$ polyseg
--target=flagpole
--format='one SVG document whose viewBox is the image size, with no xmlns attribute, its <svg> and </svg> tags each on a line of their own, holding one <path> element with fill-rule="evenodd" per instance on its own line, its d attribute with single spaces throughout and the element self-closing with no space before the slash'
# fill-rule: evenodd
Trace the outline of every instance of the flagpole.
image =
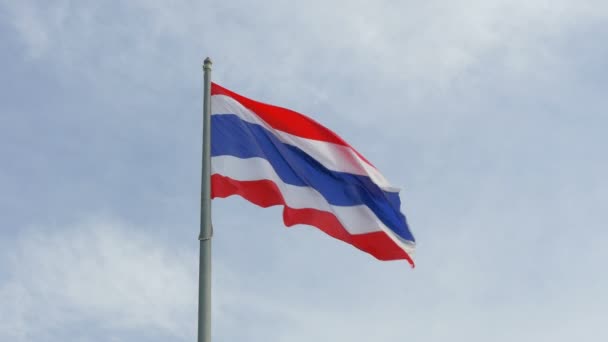
<svg viewBox="0 0 608 342">
<path fill-rule="evenodd" d="M 211 144 L 210 133 L 211 99 L 211 70 L 212 62 L 208 56 L 204 61 L 203 67 L 204 75 L 203 120 L 202 168 L 201 189 L 201 202 L 200 233 L 199 237 L 200 245 L 199 278 L 198 329 L 198 342 L 211 342 L 211 242 L 212 234 L 211 211 L 211 185 L 210 181 L 211 169 L 211 154 L 210 150 Z"/>
</svg>

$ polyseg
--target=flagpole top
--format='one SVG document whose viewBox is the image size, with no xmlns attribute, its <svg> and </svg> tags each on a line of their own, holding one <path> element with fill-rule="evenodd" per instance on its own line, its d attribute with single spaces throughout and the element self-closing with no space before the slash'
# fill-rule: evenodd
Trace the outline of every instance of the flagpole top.
<svg viewBox="0 0 608 342">
<path fill-rule="evenodd" d="M 208 69 L 210 70 L 212 65 L 212 61 L 211 60 L 208 56 L 207 59 L 206 57 L 203 63 L 203 69 Z"/>
</svg>

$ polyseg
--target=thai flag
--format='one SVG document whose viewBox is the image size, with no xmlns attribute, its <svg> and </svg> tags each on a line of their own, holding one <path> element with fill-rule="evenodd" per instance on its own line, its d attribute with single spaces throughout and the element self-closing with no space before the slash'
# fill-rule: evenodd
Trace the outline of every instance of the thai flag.
<svg viewBox="0 0 608 342">
<path fill-rule="evenodd" d="M 316 227 L 333 237 L 348 243 L 380 260 L 406 259 L 413 267 L 415 240 L 408 227 L 405 216 L 400 212 L 400 201 L 397 189 L 392 187 L 379 171 L 357 151 L 337 135 L 308 117 L 290 110 L 248 99 L 216 84 L 211 85 L 211 172 L 212 198 L 224 198 L 236 194 L 261 207 L 283 205 L 283 218 L 285 225 L 306 224 Z"/>
</svg>

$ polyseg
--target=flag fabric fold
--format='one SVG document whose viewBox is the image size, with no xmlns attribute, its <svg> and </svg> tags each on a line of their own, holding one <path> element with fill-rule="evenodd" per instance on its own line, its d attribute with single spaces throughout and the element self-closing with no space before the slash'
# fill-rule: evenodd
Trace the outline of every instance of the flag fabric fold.
<svg viewBox="0 0 608 342">
<path fill-rule="evenodd" d="M 415 240 L 400 209 L 401 204 L 397 188 L 391 186 L 381 173 L 357 151 L 337 135 L 310 118 L 287 109 L 251 100 L 213 83 L 211 89 L 211 172 L 212 198 L 223 198 L 237 194 L 260 207 L 283 205 L 283 220 L 286 226 L 301 224 L 314 226 L 333 237 L 348 243 L 380 260 L 405 259 L 414 267 L 413 257 L 415 246 Z"/>
</svg>

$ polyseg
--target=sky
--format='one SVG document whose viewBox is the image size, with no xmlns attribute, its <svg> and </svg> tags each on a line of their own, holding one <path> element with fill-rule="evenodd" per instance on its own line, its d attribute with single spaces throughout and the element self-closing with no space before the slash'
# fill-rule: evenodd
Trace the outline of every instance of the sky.
<svg viewBox="0 0 608 342">
<path fill-rule="evenodd" d="M 261 209 L 237 197 L 213 201 L 213 341 L 540 341 L 608 341 L 607 247 L 608 141 L 608 3 L 602 0 L 336 1 L 68 1 L 0 0 L 0 277 L 0 341 L 192 341 L 196 338 L 202 89 L 202 60 L 208 55 L 214 60 L 212 80 L 245 96 L 302 112 L 340 134 L 381 170 L 391 183 L 402 188 L 402 207 L 417 241 L 416 268 L 411 270 L 405 261 L 382 262 L 309 226 L 283 227 L 280 208 Z"/>
</svg>

